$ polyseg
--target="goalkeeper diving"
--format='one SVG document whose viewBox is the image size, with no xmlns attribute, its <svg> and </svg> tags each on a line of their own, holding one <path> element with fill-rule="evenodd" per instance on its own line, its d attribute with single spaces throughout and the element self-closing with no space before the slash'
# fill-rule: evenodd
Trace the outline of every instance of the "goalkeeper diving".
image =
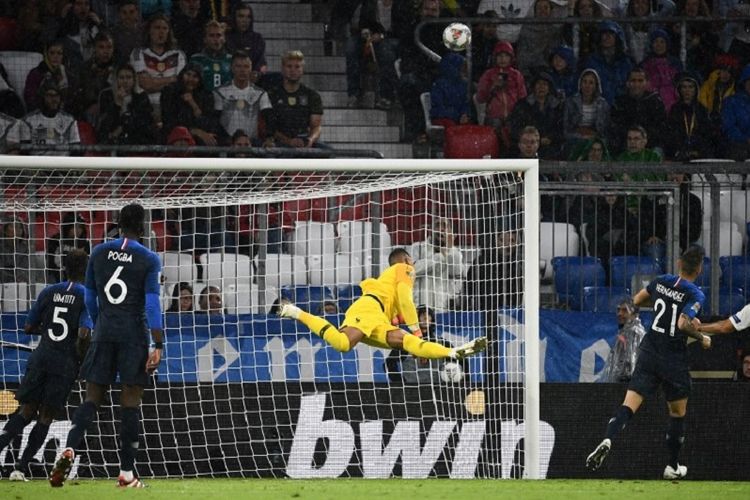
<svg viewBox="0 0 750 500">
<path fill-rule="evenodd" d="M 421 339 L 418 316 L 413 299 L 413 285 L 415 274 L 412 258 L 404 248 L 396 248 L 389 255 L 389 267 L 377 278 L 369 278 L 359 283 L 363 293 L 346 311 L 343 324 L 338 329 L 324 318 L 313 315 L 288 302 L 283 303 L 279 311 L 279 316 L 298 320 L 339 352 L 348 352 L 360 341 L 374 347 L 389 349 L 401 349 L 419 358 L 436 359 L 456 359 L 460 360 L 483 351 L 487 345 L 487 337 L 479 337 L 457 348 L 450 348 L 437 343 Z M 400 323 L 407 325 L 409 333 L 394 325 Z"/>
</svg>

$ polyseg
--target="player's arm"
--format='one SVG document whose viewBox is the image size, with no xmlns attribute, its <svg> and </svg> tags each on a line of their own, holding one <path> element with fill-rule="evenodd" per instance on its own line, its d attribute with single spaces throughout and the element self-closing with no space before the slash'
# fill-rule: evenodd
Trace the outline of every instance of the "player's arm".
<svg viewBox="0 0 750 500">
<path fill-rule="evenodd" d="M 150 351 L 146 365 L 146 371 L 151 372 L 157 368 L 160 362 L 163 348 L 163 337 L 162 314 L 159 297 L 160 288 L 159 285 L 159 276 L 161 269 L 161 263 L 158 255 L 152 253 L 152 265 L 146 277 L 145 292 L 145 303 L 146 315 L 150 330 L 154 349 Z"/>
<path fill-rule="evenodd" d="M 37 298 L 32 307 L 28 312 L 26 321 L 24 327 L 24 333 L 32 335 L 39 335 L 38 328 L 40 320 L 41 311 L 47 299 L 48 293 L 46 289 L 44 289 Z"/>
<path fill-rule="evenodd" d="M 647 305 L 651 302 L 651 297 L 649 292 L 647 288 L 644 288 L 637 293 L 633 298 L 634 304 L 638 307 L 642 307 Z"/>
<path fill-rule="evenodd" d="M 697 301 L 695 303 L 686 305 L 677 319 L 677 328 L 684 332 L 687 336 L 699 341 L 704 349 L 707 349 L 711 347 L 711 337 L 703 333 L 698 330 L 699 321 L 694 318 L 700 309 L 701 302 Z"/>
<path fill-rule="evenodd" d="M 79 357 L 79 362 L 82 362 L 90 345 L 91 331 L 93 328 L 93 323 L 85 306 L 81 311 L 79 318 L 78 333 L 76 344 L 76 350 Z"/>
<path fill-rule="evenodd" d="M 98 313 L 99 311 L 95 278 L 94 265 L 95 255 L 92 255 L 89 259 L 87 266 L 86 274 L 85 278 L 84 303 L 92 324 L 95 324 L 98 317 Z M 95 249 L 95 254 L 97 253 Z"/>
<path fill-rule="evenodd" d="M 414 268 L 406 264 L 397 264 L 396 275 L 396 289 L 397 293 L 396 302 L 400 316 L 411 332 L 417 336 L 421 336 L 417 311 L 413 299 Z"/>
<path fill-rule="evenodd" d="M 726 319 L 711 323 L 703 324 L 699 326 L 699 330 L 705 333 L 712 334 L 725 334 L 746 329 L 746 328 L 750 327 L 750 303 L 738 311 Z"/>
</svg>

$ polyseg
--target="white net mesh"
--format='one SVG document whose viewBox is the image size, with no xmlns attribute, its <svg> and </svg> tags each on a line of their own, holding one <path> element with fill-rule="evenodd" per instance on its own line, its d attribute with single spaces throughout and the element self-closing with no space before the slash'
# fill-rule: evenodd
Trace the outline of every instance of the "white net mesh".
<svg viewBox="0 0 750 500">
<path fill-rule="evenodd" d="M 186 172 L 109 170 L 68 172 L 4 169 L 1 209 L 5 223 L 17 231 L 2 233 L 2 386 L 11 393 L 17 387 L 29 355 L 30 337 L 19 333 L 26 311 L 45 285 L 61 280 L 60 258 L 70 247 L 90 248 L 116 235 L 116 213 L 125 203 L 137 201 L 147 208 L 151 230 L 143 242 L 162 256 L 166 346 L 154 387 L 144 395 L 141 444 L 136 467 L 142 476 L 238 475 L 283 477 L 400 476 L 520 477 L 523 470 L 524 407 L 523 314 L 513 311 L 523 307 L 523 177 L 515 173 L 467 172 Z M 389 251 L 404 246 L 416 260 L 415 304 L 428 308 L 427 337 L 455 347 L 481 335 L 490 338 L 488 352 L 461 362 L 417 359 L 405 352 L 373 348 L 361 343 L 347 353 L 338 352 L 299 323 L 270 314 L 281 296 L 339 326 L 346 308 L 362 294 L 359 282 L 386 269 Z M 87 435 L 74 472 L 82 476 L 114 476 L 118 470 L 118 396 L 113 394 Z M 70 397 L 68 413 L 49 436 L 63 443 L 73 410 L 81 403 L 79 389 Z M 37 474 L 48 472 L 57 442 L 52 440 L 38 456 Z M 0 453 L 0 461 L 10 463 L 26 439 Z M 5 391 L 5 414 L 16 408 Z"/>
</svg>

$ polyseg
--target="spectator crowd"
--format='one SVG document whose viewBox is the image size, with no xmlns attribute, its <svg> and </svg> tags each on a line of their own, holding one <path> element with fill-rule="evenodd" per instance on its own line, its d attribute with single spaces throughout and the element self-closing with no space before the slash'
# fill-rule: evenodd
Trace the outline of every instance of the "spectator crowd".
<svg viewBox="0 0 750 500">
<path fill-rule="evenodd" d="M 532 154 L 547 160 L 583 160 L 582 152 L 592 140 L 604 146 L 612 160 L 631 153 L 627 143 L 630 128 L 641 127 L 647 136 L 648 161 L 685 161 L 702 158 L 748 159 L 750 148 L 750 44 L 745 23 L 721 20 L 750 14 L 745 1 L 727 0 L 714 7 L 703 0 L 574 0 L 562 2 L 523 0 L 514 6 L 505 0 L 337 0 L 330 2 L 329 39 L 346 59 L 347 106 L 403 110 L 403 141 L 427 142 L 420 96 L 430 93 L 430 120 L 445 127 L 486 125 L 497 134 L 501 157 L 528 156 L 518 145 L 523 131 L 533 126 L 539 133 L 539 146 Z M 6 48 L 40 53 L 43 60 L 26 75 L 24 88 L 11 88 L 7 75 L 16 68 L 0 68 L 0 151 L 16 153 L 18 144 L 53 145 L 76 144 L 134 145 L 174 144 L 178 137 L 187 144 L 228 147 L 237 133 L 256 147 L 327 148 L 320 140 L 324 105 L 319 92 L 303 84 L 305 57 L 298 49 L 283 53 L 280 68 L 269 68 L 264 36 L 255 30 L 253 4 L 236 0 L 112 1 L 90 0 L 22 1 L 2 1 L 2 17 L 13 20 L 15 37 L 4 37 Z M 442 29 L 457 16 L 484 19 L 473 26 L 471 75 L 463 53 L 449 51 L 442 43 Z M 666 17 L 703 18 L 717 13 L 717 22 L 687 22 L 684 34 L 680 23 L 666 22 Z M 420 41 L 439 57 L 431 57 L 418 47 L 413 36 L 420 22 L 438 19 L 420 29 Z M 509 25 L 502 22 L 513 17 L 540 19 L 540 24 Z M 364 100 L 366 88 L 375 89 L 374 103 Z M 578 18 L 576 22 L 549 23 L 567 16 Z M 38 146 L 33 154 L 53 154 Z"/>
</svg>

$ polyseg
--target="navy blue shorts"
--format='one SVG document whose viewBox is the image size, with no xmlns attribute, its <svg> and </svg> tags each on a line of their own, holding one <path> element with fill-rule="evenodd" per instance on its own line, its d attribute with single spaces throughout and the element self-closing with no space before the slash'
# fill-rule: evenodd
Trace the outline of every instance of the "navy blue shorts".
<svg viewBox="0 0 750 500">
<path fill-rule="evenodd" d="M 669 360 L 650 352 L 641 350 L 639 353 L 635 368 L 628 388 L 645 397 L 653 395 L 658 387 L 662 387 L 667 401 L 674 401 L 684 399 L 690 395 L 692 383 L 687 363 L 676 360 Z"/>
<path fill-rule="evenodd" d="M 148 354 L 148 346 L 144 344 L 137 344 L 101 341 L 91 343 L 81 368 L 81 377 L 87 381 L 102 385 L 110 385 L 114 383 L 119 373 L 119 383 L 144 387 L 149 385 L 151 377 L 145 371 Z"/>
<path fill-rule="evenodd" d="M 56 371 L 48 369 L 48 363 L 42 358 L 31 355 L 25 374 L 15 396 L 16 400 L 23 404 L 37 404 L 46 406 L 60 411 L 65 408 L 70 393 L 78 377 L 74 374 L 59 374 L 59 367 Z"/>
</svg>

